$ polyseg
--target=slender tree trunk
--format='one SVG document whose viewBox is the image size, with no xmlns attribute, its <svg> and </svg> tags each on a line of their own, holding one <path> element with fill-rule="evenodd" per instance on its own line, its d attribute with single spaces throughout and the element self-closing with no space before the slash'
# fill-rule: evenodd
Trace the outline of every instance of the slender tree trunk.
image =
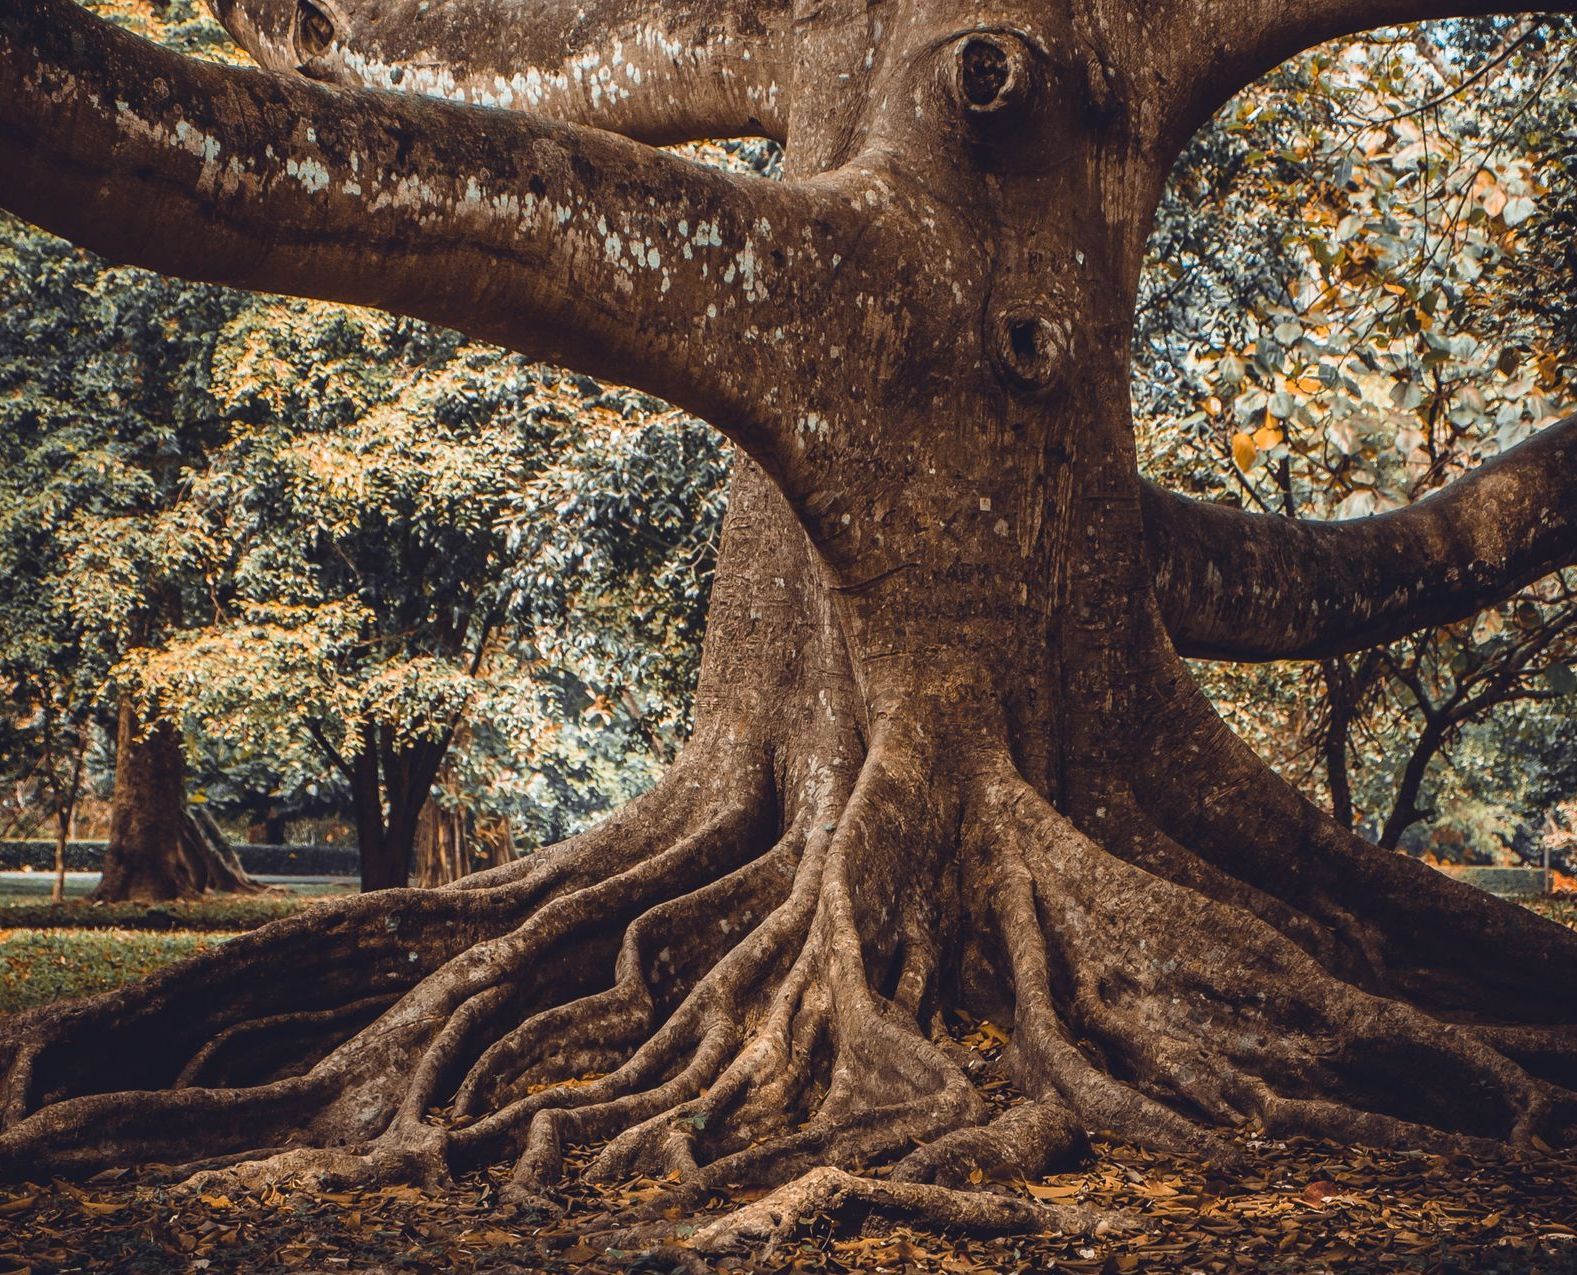
<svg viewBox="0 0 1577 1275">
<path fill-rule="evenodd" d="M 1352 828 L 1354 819 L 1351 795 L 1348 748 L 1353 708 L 1350 672 L 1344 659 L 1339 657 L 1320 662 L 1326 692 L 1328 719 L 1322 742 L 1332 815 L 1345 828 Z"/>
<path fill-rule="evenodd" d="M 361 866 L 362 892 L 409 886 L 423 810 L 428 802 L 431 786 L 448 748 L 447 741 L 419 740 L 399 748 L 388 742 L 386 729 L 370 725 L 363 727 L 360 748 L 350 763 Z"/>
<path fill-rule="evenodd" d="M 357 832 L 361 889 L 364 893 L 384 889 L 405 887 L 409 881 L 409 846 L 401 847 L 391 841 L 385 818 L 383 794 L 375 736 L 371 727 L 363 729 L 361 747 L 351 759 L 353 797 Z"/>
<path fill-rule="evenodd" d="M 398 863 L 399 879 L 390 883 L 402 886 L 411 884 L 411 872 L 415 858 L 419 823 L 426 801 L 426 792 L 414 793 L 403 786 L 391 789 L 385 784 L 385 797 L 388 813 L 384 836 L 385 863 L 392 865 Z"/>
<path fill-rule="evenodd" d="M 54 879 L 52 883 L 51 900 L 57 903 L 64 902 L 65 896 L 66 854 L 71 818 L 70 808 L 62 807 L 56 813 L 56 833 L 54 851 Z"/>
<path fill-rule="evenodd" d="M 87 723 L 79 721 L 74 734 L 76 742 L 73 752 L 68 782 L 57 817 L 58 821 L 56 853 L 56 877 L 52 892 L 55 902 L 63 901 L 65 896 L 66 849 L 73 832 L 82 794 L 84 772 L 89 739 Z"/>
<path fill-rule="evenodd" d="M 1391 809 L 1376 843 L 1387 850 L 1395 850 L 1409 827 L 1433 814 L 1431 810 L 1418 806 L 1418 799 L 1430 764 L 1443 743 L 1443 733 L 1432 725 L 1426 725 L 1418 736 L 1398 783 Z"/>
</svg>

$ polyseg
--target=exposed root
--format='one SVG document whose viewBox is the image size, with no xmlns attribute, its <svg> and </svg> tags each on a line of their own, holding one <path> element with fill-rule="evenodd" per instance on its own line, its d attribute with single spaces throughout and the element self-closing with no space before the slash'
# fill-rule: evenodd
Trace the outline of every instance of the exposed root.
<svg viewBox="0 0 1577 1275">
<path fill-rule="evenodd" d="M 985 1125 L 956 1129 L 910 1153 L 894 1166 L 889 1181 L 926 1183 L 957 1188 L 984 1179 L 1035 1179 L 1086 1154 L 1089 1147 L 1084 1129 L 1063 1102 L 1037 1101 L 1019 1104 Z"/>
<path fill-rule="evenodd" d="M 770 1253 L 807 1218 L 857 1205 L 872 1210 L 924 1219 L 928 1225 L 984 1233 L 1016 1231 L 1101 1234 L 1128 1226 L 1124 1219 L 1081 1207 L 1050 1205 L 987 1191 L 962 1191 L 928 1184 L 873 1180 L 831 1167 L 821 1167 L 698 1230 L 693 1245 L 704 1252 L 722 1253 L 748 1246 Z"/>
<path fill-rule="evenodd" d="M 195 963 L 131 992 L 21 1020 L 13 1031 L 0 1169 L 89 1171 L 129 1160 L 227 1160 L 211 1171 L 250 1183 L 301 1176 L 330 1187 L 405 1181 L 433 1184 L 479 1163 L 514 1159 L 510 1197 L 545 1210 L 584 1147 L 593 1181 L 646 1175 L 673 1188 L 618 1220 L 645 1241 L 661 1241 L 674 1209 L 698 1211 L 741 1187 L 773 1190 L 696 1237 L 707 1250 L 781 1243 L 810 1212 L 877 1209 L 971 1230 L 1089 1230 L 1121 1220 L 1035 1202 L 1011 1189 L 1087 1154 L 1087 1130 L 1224 1162 L 1238 1154 L 1217 1129 L 1251 1120 L 1274 1132 L 1468 1151 L 1562 1139 L 1577 1116 L 1577 1039 L 1556 1025 L 1453 1024 L 1373 989 L 1389 972 L 1356 913 L 1334 930 L 1329 906 L 1295 904 L 1195 854 L 1137 804 L 1109 803 L 1111 846 L 1095 843 L 1028 784 L 999 749 L 976 747 L 968 768 L 948 771 L 918 731 L 879 730 L 860 765 L 804 766 L 793 802 L 766 792 L 664 790 L 637 826 L 623 817 L 575 844 L 448 889 L 392 897 L 394 924 L 360 901 L 247 938 L 250 960 L 311 956 L 308 937 L 322 934 L 355 974 L 316 962 L 325 984 L 291 1006 L 279 992 L 242 991 L 229 955 Z M 144 1051 L 132 1066 L 147 1092 L 114 1093 L 115 1075 L 75 1060 L 57 1077 L 43 1068 L 99 1026 Z M 999 1014 L 1012 1036 L 992 1062 L 947 1037 L 953 1011 Z M 240 1008 L 206 1007 L 161 1040 L 211 975 L 240 996 Z"/>
<path fill-rule="evenodd" d="M 1160 829 L 1217 869 L 1317 920 L 1340 938 L 1345 953 L 1360 953 L 1367 970 L 1361 976 L 1349 966 L 1331 972 L 1444 1017 L 1491 1026 L 1558 1025 L 1568 1031 L 1577 1020 L 1577 935 L 1529 911 L 1448 877 L 1407 856 L 1381 850 L 1344 827 L 1295 791 L 1230 730 L 1175 659 L 1145 712 L 1154 735 L 1152 747 L 1136 758 L 1133 796 Z"/>
<path fill-rule="evenodd" d="M 999 819 L 1028 825 L 1021 849 L 1033 872 L 1040 915 L 1075 1020 L 1101 1043 L 1108 1065 L 1169 1106 L 1192 1108 L 1216 1122 L 1250 1114 L 1276 1130 L 1378 1143 L 1481 1151 L 1485 1139 L 1526 1145 L 1534 1136 L 1563 1137 L 1555 1116 L 1568 1110 L 1570 1095 L 1528 1073 L 1473 1033 L 1334 978 L 1300 948 L 1257 917 L 1144 873 L 1101 851 L 1015 776 L 1004 772 L 992 791 Z"/>
</svg>

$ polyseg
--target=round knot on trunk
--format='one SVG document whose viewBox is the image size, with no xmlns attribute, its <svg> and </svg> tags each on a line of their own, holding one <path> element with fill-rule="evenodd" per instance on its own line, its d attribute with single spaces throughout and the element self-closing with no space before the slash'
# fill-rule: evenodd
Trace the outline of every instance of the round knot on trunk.
<svg viewBox="0 0 1577 1275">
<path fill-rule="evenodd" d="M 296 7 L 295 42 L 298 53 L 304 63 L 328 53 L 336 38 L 336 23 L 330 13 L 319 3 L 314 3 L 310 0 L 299 0 Z"/>
<path fill-rule="evenodd" d="M 1071 332 L 1066 322 L 1055 322 L 1028 306 L 1014 306 L 999 312 L 993 324 L 990 344 L 996 364 L 1008 382 L 1021 389 L 1041 391 L 1060 383 L 1071 347 Z"/>
<path fill-rule="evenodd" d="M 947 67 L 951 94 L 969 118 L 979 123 L 1001 121 L 1019 114 L 1029 99 L 1032 86 L 1032 67 L 1028 49 L 1022 40 L 1008 33 L 974 32 L 955 40 Z"/>
</svg>

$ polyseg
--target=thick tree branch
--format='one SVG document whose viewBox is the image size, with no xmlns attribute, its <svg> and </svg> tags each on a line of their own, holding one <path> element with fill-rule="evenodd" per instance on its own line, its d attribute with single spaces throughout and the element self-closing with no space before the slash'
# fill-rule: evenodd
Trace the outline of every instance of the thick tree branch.
<svg viewBox="0 0 1577 1275">
<path fill-rule="evenodd" d="M 1246 661 L 1324 657 L 1369 647 L 1425 627 L 1460 620 L 1503 600 L 1528 583 L 1577 560 L 1577 416 L 1570 416 L 1416 505 L 1368 519 L 1331 523 L 1300 521 L 1198 502 L 1147 483 L 1144 493 L 1146 539 L 1157 593 L 1173 643 L 1185 655 Z"/>
<path fill-rule="evenodd" d="M 1176 25 L 1163 53 L 1168 66 L 1164 80 L 1177 90 L 1167 103 L 1165 134 L 1179 148 L 1219 107 L 1239 91 L 1287 59 L 1326 41 L 1381 27 L 1431 19 L 1525 13 L 1569 13 L 1577 10 L 1573 0 L 1537 5 L 1518 4 L 1503 0 L 1292 0 L 1288 3 L 1267 4 L 1260 0 L 1208 0 L 1204 3 L 1167 4 L 1164 23 Z"/>
<path fill-rule="evenodd" d="M 755 385 L 793 377 L 781 316 L 825 314 L 837 247 L 853 234 L 857 208 L 823 187 L 791 186 L 717 172 L 602 131 L 417 97 L 329 87 L 277 74 L 232 69 L 179 57 L 102 22 L 67 0 L 9 0 L 0 20 L 0 203 L 30 220 L 111 257 L 188 278 L 374 306 L 456 327 L 519 351 L 649 390 L 709 419 L 727 421 L 746 449 L 759 453 L 771 444 Z"/>
<path fill-rule="evenodd" d="M 749 134 L 784 137 L 790 67 L 787 36 L 792 6 L 778 0 L 445 0 L 209 0 L 218 17 L 263 66 L 326 81 L 424 93 L 485 106 L 524 110 L 567 122 L 589 124 L 654 144 Z"/>
</svg>

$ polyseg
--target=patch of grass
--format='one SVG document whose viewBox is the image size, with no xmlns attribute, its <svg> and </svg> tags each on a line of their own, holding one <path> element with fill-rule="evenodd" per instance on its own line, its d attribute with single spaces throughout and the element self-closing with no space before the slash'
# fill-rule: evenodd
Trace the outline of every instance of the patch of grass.
<svg viewBox="0 0 1577 1275">
<path fill-rule="evenodd" d="M 49 929 L 195 931 L 245 931 L 312 906 L 319 899 L 293 894 L 216 896 L 194 900 L 157 903 L 92 903 L 68 898 L 64 903 L 22 902 L 0 907 L 0 927 L 35 930 Z"/>
<path fill-rule="evenodd" d="M 1527 907 L 1545 917 L 1577 930 L 1577 894 L 1567 892 L 1558 894 L 1532 898 L 1523 901 Z"/>
<path fill-rule="evenodd" d="M 104 991 L 144 977 L 173 962 L 216 946 L 234 935 L 230 933 L 180 931 L 165 933 L 149 933 L 123 929 L 0 929 L 0 1014 Z"/>
</svg>

